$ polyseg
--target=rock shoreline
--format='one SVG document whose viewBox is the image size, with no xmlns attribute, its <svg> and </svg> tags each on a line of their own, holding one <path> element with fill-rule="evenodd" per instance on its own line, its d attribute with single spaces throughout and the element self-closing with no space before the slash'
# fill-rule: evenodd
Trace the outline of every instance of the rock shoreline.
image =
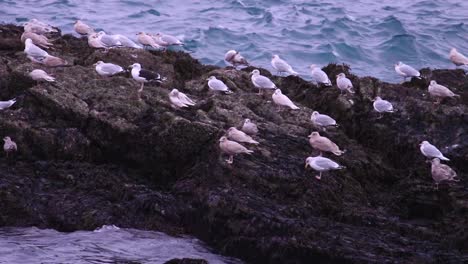
<svg viewBox="0 0 468 264">
<path fill-rule="evenodd" d="M 57 78 L 56 83 L 35 83 L 26 73 L 41 66 L 32 64 L 22 52 L 24 46 L 20 43 L 21 27 L 1 25 L 0 31 L 0 100 L 16 97 L 18 102 L 11 108 L 0 112 L 0 136 L 10 136 L 17 142 L 19 151 L 13 159 L 0 158 L 0 226 L 34 226 L 69 231 L 95 228 L 106 224 L 161 231 L 171 234 L 190 234 L 200 238 L 223 254 L 238 257 L 249 263 L 461 263 L 468 261 L 468 79 L 463 70 L 420 70 L 425 79 L 398 84 L 389 84 L 370 77 L 358 77 L 352 74 L 348 66 L 331 64 L 323 68 L 330 78 L 343 71 L 352 80 L 357 94 L 344 99 L 336 87 L 318 87 L 298 77 L 278 77 L 261 68 L 261 74 L 271 77 L 284 94 L 300 105 L 301 110 L 277 112 L 270 95 L 258 96 L 250 80 L 251 67 L 240 70 L 203 65 L 186 53 L 117 49 L 105 53 L 88 47 L 86 40 L 65 35 L 55 40 L 53 54 L 59 54 L 70 63 L 68 67 L 45 69 Z M 313 129 L 309 117 L 314 109 L 336 118 L 341 127 L 322 133 L 347 151 L 345 155 L 332 158 L 347 167 L 344 171 L 328 173 L 318 182 L 313 171 L 304 170 L 304 159 L 312 153 L 307 137 Z M 241 125 L 244 118 L 250 118 L 259 125 L 260 133 L 255 139 L 260 141 L 252 156 L 238 156 L 230 166 L 220 157 L 217 141 L 228 127 Z M 162 86 L 146 85 L 140 103 L 133 98 L 139 85 L 126 75 L 102 79 L 91 65 L 99 60 L 115 63 L 125 67 L 137 61 L 149 70 L 156 70 L 169 79 Z M 439 190 L 434 190 L 429 166 L 419 152 L 419 142 L 429 140 L 441 148 L 451 159 L 449 165 L 459 173 L 460 183 L 440 184 Z M 458 100 L 445 100 L 436 108 L 426 93 L 430 78 L 462 95 Z M 185 92 L 198 103 L 191 109 L 173 110 L 166 96 L 173 87 Z M 373 111 L 371 101 L 377 94 L 392 102 L 398 111 L 379 119 Z M 206 78 L 213 75 L 222 80 L 234 91 L 233 95 L 213 94 L 207 89 Z"/>
</svg>

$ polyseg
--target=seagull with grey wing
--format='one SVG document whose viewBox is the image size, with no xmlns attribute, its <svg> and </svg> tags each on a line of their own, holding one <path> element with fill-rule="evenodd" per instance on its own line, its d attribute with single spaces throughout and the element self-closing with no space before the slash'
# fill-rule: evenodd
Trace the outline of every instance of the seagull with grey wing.
<svg viewBox="0 0 468 264">
<path fill-rule="evenodd" d="M 185 94 L 181 92 L 176 89 L 173 89 L 169 94 L 169 99 L 171 103 L 171 105 L 175 108 L 181 108 L 185 107 L 194 106 L 195 104 L 196 103 Z"/>
<path fill-rule="evenodd" d="M 403 63 L 401 61 L 396 64 L 395 65 L 395 70 L 398 74 L 404 78 L 404 81 L 406 81 L 406 78 L 417 77 L 415 78 L 421 79 L 421 75 L 419 71 L 418 71 L 412 67 Z"/>
<path fill-rule="evenodd" d="M 337 77 L 336 81 L 337 83 L 337 87 L 338 87 L 340 91 L 340 95 L 347 92 L 354 94 L 353 85 L 350 79 L 348 79 L 344 73 L 341 73 L 336 76 Z"/>
<path fill-rule="evenodd" d="M 34 44 L 32 40 L 28 38 L 25 42 L 25 47 L 24 51 L 29 59 L 34 62 L 42 64 L 49 67 L 55 67 L 67 65 L 66 61 L 60 58 L 53 56 L 50 55 L 45 51 Z"/>
<path fill-rule="evenodd" d="M 277 55 L 273 55 L 272 57 L 271 64 L 274 69 L 279 73 L 277 74 L 288 73 L 292 75 L 298 75 L 298 73 L 292 69 L 292 68 L 287 62 L 282 59 Z"/>
<path fill-rule="evenodd" d="M 227 86 L 224 82 L 218 79 L 214 76 L 210 76 L 207 80 L 208 82 L 208 86 L 211 90 L 215 91 L 224 92 L 225 94 L 229 94 L 233 93 Z"/>
<path fill-rule="evenodd" d="M 103 61 L 99 61 L 94 64 L 97 73 L 101 76 L 107 77 L 115 75 L 126 71 L 120 66 L 115 64 L 109 63 L 104 63 Z"/>
<path fill-rule="evenodd" d="M 260 73 L 258 69 L 254 69 L 251 73 L 251 80 L 255 87 L 259 89 L 259 91 L 258 95 L 260 95 L 262 94 L 262 90 L 267 89 L 273 90 L 277 88 L 276 86 L 269 78 L 262 75 Z"/>
<path fill-rule="evenodd" d="M 166 49 L 170 46 L 181 46 L 185 45 L 176 37 L 168 34 L 164 34 L 159 32 L 157 34 L 153 35 L 150 34 L 150 35 L 158 45 L 163 47 Z"/>
<path fill-rule="evenodd" d="M 6 101 L 0 101 L 0 110 L 4 110 L 8 108 L 9 108 L 16 103 L 16 99 L 14 97 L 13 99 Z"/>
<path fill-rule="evenodd" d="M 314 170 L 319 172 L 319 174 L 314 177 L 319 180 L 321 179 L 322 175 L 323 172 L 333 170 L 338 170 L 343 169 L 346 167 L 340 165 L 334 161 L 330 159 L 322 157 L 323 156 L 318 156 L 314 157 L 308 157 L 306 160 L 305 164 L 305 168 L 306 168 L 310 166 Z"/>
<path fill-rule="evenodd" d="M 423 155 L 430 159 L 437 158 L 438 158 L 442 160 L 449 161 L 449 159 L 444 156 L 438 148 L 431 144 L 427 141 L 422 141 L 422 143 L 420 145 L 420 150 Z"/>
<path fill-rule="evenodd" d="M 380 114 L 379 118 L 381 118 L 383 113 L 387 112 L 392 113 L 394 112 L 393 106 L 389 101 L 385 100 L 384 101 L 381 97 L 377 96 L 373 101 L 374 101 L 373 104 L 374 110 L 378 112 Z"/>
<path fill-rule="evenodd" d="M 112 35 L 109 35 L 107 34 L 103 31 L 99 31 L 98 33 L 98 37 L 101 42 L 102 43 L 103 43 L 106 48 L 110 48 L 121 47 L 122 45 L 122 44 L 117 38 Z"/>
<path fill-rule="evenodd" d="M 311 69 L 311 74 L 314 81 L 318 84 L 323 84 L 326 86 L 332 86 L 332 84 L 329 78 L 325 72 L 316 65 L 314 64 L 313 64 L 308 67 Z"/>
<path fill-rule="evenodd" d="M 456 48 L 452 48 L 450 51 L 449 55 L 449 59 L 457 66 L 459 66 L 468 65 L 468 58 L 462 54 L 463 53 L 458 52 Z"/>
<path fill-rule="evenodd" d="M 278 111 L 280 111 L 282 106 L 284 106 L 288 107 L 293 110 L 296 110 L 301 109 L 295 105 L 290 99 L 290 98 L 283 94 L 282 93 L 280 89 L 276 89 L 272 96 L 273 101 L 277 106 Z"/>
<path fill-rule="evenodd" d="M 320 114 L 318 111 L 314 111 L 311 116 L 311 120 L 314 126 L 321 128 L 325 131 L 327 127 L 338 127 L 336 120 L 335 120 L 329 116 L 324 114 Z"/>
</svg>

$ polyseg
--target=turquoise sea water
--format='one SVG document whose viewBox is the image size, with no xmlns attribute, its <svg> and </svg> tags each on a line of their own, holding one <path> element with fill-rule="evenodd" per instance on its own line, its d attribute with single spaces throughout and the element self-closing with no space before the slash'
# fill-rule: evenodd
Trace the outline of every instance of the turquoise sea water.
<svg viewBox="0 0 468 264">
<path fill-rule="evenodd" d="M 323 65 L 333 62 L 350 64 L 355 73 L 361 76 L 370 75 L 392 82 L 400 81 L 393 68 L 393 64 L 400 60 L 417 68 L 425 67 L 444 68 L 453 67 L 448 59 L 449 48 L 455 47 L 464 54 L 468 54 L 468 1 L 462 0 L 379 0 L 332 1 L 328 0 L 309 1 L 297 0 L 267 0 L 167 1 L 125 0 L 20 0 L 0 0 L 0 22 L 20 23 L 32 18 L 44 20 L 61 28 L 66 33 L 72 32 L 73 22 L 79 18 L 93 26 L 111 33 L 120 33 L 134 38 L 138 31 L 169 33 L 183 38 L 186 43 L 185 49 L 206 64 L 224 65 L 223 56 L 228 49 L 237 49 L 254 64 L 271 70 L 270 60 L 272 54 L 278 54 L 292 65 L 303 77 L 308 78 L 309 72 L 307 66 L 313 63 Z"/>
</svg>

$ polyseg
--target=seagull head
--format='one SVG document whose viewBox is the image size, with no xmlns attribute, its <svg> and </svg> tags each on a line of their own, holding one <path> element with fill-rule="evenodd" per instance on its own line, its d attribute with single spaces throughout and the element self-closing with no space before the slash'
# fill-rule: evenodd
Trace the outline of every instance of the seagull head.
<svg viewBox="0 0 468 264">
<path fill-rule="evenodd" d="M 452 48 L 450 51 L 450 53 L 454 53 L 458 51 L 457 50 L 456 48 Z"/>
<path fill-rule="evenodd" d="M 313 111 L 312 116 L 313 117 L 319 115 L 319 112 L 317 111 Z"/>
<path fill-rule="evenodd" d="M 11 141 L 11 138 L 8 136 L 7 136 L 2 139 L 6 142 Z"/>
<path fill-rule="evenodd" d="M 431 160 L 431 163 L 435 165 L 439 165 L 440 163 L 440 159 L 439 158 L 435 158 Z"/>
<path fill-rule="evenodd" d="M 131 68 L 141 69 L 141 65 L 139 63 L 135 63 L 129 66 Z"/>
<path fill-rule="evenodd" d="M 318 134 L 320 133 L 315 131 L 313 132 L 307 137 L 311 138 L 321 136 Z"/>
<path fill-rule="evenodd" d="M 104 63 L 103 61 L 98 61 L 94 64 L 92 65 L 96 66 L 100 65 Z"/>
<path fill-rule="evenodd" d="M 313 69 L 317 68 L 317 65 L 316 64 L 312 64 L 308 67 L 311 69 Z"/>
<path fill-rule="evenodd" d="M 145 35 L 145 32 L 139 32 L 135 35 Z"/>
<path fill-rule="evenodd" d="M 247 123 L 251 123 L 251 120 L 250 119 L 246 119 L 245 118 L 244 123 L 249 124 Z"/>
<path fill-rule="evenodd" d="M 219 140 L 219 142 L 223 142 L 227 141 L 227 137 L 226 136 L 222 136 Z"/>
<path fill-rule="evenodd" d="M 280 57 L 276 54 L 275 53 L 272 57 L 272 59 L 277 59 Z"/>
<path fill-rule="evenodd" d="M 260 73 L 258 69 L 254 69 L 251 73 L 251 75 L 252 75 L 256 76 L 260 74 Z"/>
<path fill-rule="evenodd" d="M 378 96 L 376 97 L 371 101 L 375 101 L 382 100 L 382 98 Z"/>
<path fill-rule="evenodd" d="M 281 90 L 279 89 L 275 89 L 274 93 L 275 95 L 279 95 L 282 94 Z"/>
<path fill-rule="evenodd" d="M 342 78 L 346 77 L 344 73 L 341 73 L 335 76 L 338 78 Z"/>
<path fill-rule="evenodd" d="M 305 167 L 306 169 L 309 165 L 310 167 L 309 162 L 311 162 L 313 158 L 311 157 L 307 157 L 305 163 Z"/>
<path fill-rule="evenodd" d="M 231 127 L 226 131 L 229 133 L 233 132 L 237 130 L 235 127 Z"/>
<path fill-rule="evenodd" d="M 431 80 L 430 83 L 430 85 L 435 85 L 438 83 L 434 80 Z"/>
<path fill-rule="evenodd" d="M 402 66 L 403 63 L 400 61 L 396 64 L 394 65 L 396 66 Z"/>
<path fill-rule="evenodd" d="M 217 78 L 215 76 L 211 76 L 205 80 L 208 80 L 206 81 L 214 80 Z"/>
<path fill-rule="evenodd" d="M 97 34 L 100 36 L 106 35 L 107 34 L 103 31 L 99 31 Z"/>
<path fill-rule="evenodd" d="M 25 42 L 27 44 L 32 44 L 32 39 L 28 38 L 27 38 Z"/>
<path fill-rule="evenodd" d="M 420 146 L 429 144 L 429 142 L 427 141 L 422 141 L 420 144 Z"/>
<path fill-rule="evenodd" d="M 173 89 L 170 93 L 170 95 L 175 95 L 173 96 L 178 95 L 179 92 L 178 89 Z"/>
</svg>

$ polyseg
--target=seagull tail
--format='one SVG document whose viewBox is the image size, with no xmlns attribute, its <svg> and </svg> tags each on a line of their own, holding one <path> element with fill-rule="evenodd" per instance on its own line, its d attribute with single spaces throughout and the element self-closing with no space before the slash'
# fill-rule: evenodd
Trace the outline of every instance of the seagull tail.
<svg viewBox="0 0 468 264">
<path fill-rule="evenodd" d="M 247 149 L 245 153 L 251 155 L 254 151 L 253 150 L 249 150 Z"/>
<path fill-rule="evenodd" d="M 291 69 L 289 72 L 291 74 L 295 76 L 298 76 L 299 74 L 299 73 Z"/>
<path fill-rule="evenodd" d="M 50 76 L 46 76 L 44 79 L 49 82 L 54 82 L 55 80 L 55 78 Z"/>
<path fill-rule="evenodd" d="M 249 143 L 254 144 L 259 144 L 259 142 L 252 139 L 252 140 L 249 141 Z"/>
<path fill-rule="evenodd" d="M 338 170 L 345 169 L 346 169 L 346 166 L 339 165 L 338 169 L 337 167 Z"/>
<path fill-rule="evenodd" d="M 441 156 L 440 159 L 442 160 L 449 161 L 451 160 L 445 157 L 446 156 Z"/>
<path fill-rule="evenodd" d="M 233 94 L 233 91 L 232 90 L 228 90 L 223 93 L 227 94 Z"/>
<path fill-rule="evenodd" d="M 458 94 L 454 94 L 453 97 L 460 97 L 458 98 L 462 97 Z"/>
<path fill-rule="evenodd" d="M 291 109 L 296 110 L 301 109 L 295 105 L 292 105 L 291 107 L 290 105 Z"/>
</svg>

